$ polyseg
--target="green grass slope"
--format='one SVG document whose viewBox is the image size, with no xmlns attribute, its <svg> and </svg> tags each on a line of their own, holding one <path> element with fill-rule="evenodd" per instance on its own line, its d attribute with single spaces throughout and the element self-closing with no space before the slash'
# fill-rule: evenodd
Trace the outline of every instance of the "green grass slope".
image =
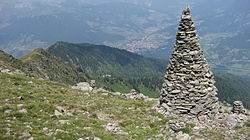
<svg viewBox="0 0 250 140">
<path fill-rule="evenodd" d="M 147 58 L 127 51 L 109 47 L 101 45 L 83 44 L 75 44 L 63 42 L 57 42 L 51 46 L 47 49 L 50 53 L 60 58 L 65 61 L 70 62 L 76 65 L 81 67 L 91 73 L 95 75 L 104 75 L 108 74 L 117 77 L 133 77 L 152 76 L 159 75 L 165 71 L 166 61 L 155 59 Z"/>
<path fill-rule="evenodd" d="M 57 81 L 62 83 L 73 84 L 79 82 L 85 81 L 89 78 L 87 74 L 83 72 L 81 68 L 77 67 L 70 63 L 67 63 L 61 60 L 55 56 L 51 54 L 45 50 L 39 48 L 21 57 L 20 60 L 25 63 L 27 63 L 38 69 L 41 76 L 53 81 Z"/>
<path fill-rule="evenodd" d="M 0 50 L 0 68 L 4 69 L 8 69 L 12 71 L 19 70 L 23 72 L 27 75 L 35 75 L 37 70 L 37 69 L 26 63 L 24 63 L 21 61 L 13 57 L 13 56 L 6 53 Z"/>
<path fill-rule="evenodd" d="M 170 138 L 175 138 L 175 134 L 169 132 L 169 128 L 166 128 L 166 123 L 170 120 L 179 118 L 167 118 L 155 112 L 152 107 L 157 101 L 142 101 L 125 99 L 120 96 L 116 96 L 111 94 L 97 93 L 92 93 L 86 94 L 78 90 L 74 90 L 65 85 L 53 82 L 20 76 L 0 73 L 0 140 L 15 139 L 65 139 L 76 140 L 80 138 L 88 138 L 93 139 L 96 137 L 106 140 L 129 140 L 133 139 L 137 140 L 154 139 L 160 135 L 167 139 Z M 223 138 L 230 139 L 237 139 L 243 135 L 247 137 L 249 133 L 249 122 L 246 122 L 245 127 L 240 127 L 234 130 L 237 133 L 233 137 L 223 130 L 210 130 L 206 129 L 202 130 L 198 133 L 192 131 L 193 124 L 188 123 L 186 128 L 182 129 L 181 131 L 197 137 L 218 140 Z M 104 126 L 110 123 L 116 123 L 120 129 L 128 133 L 129 134 L 116 134 L 106 130 Z M 60 112 L 59 115 L 54 114 L 56 111 Z"/>
<path fill-rule="evenodd" d="M 22 138 L 26 139 L 33 137 L 36 139 L 75 139 L 89 137 L 98 137 L 105 140 L 108 139 L 146 139 L 158 134 L 160 129 L 169 119 L 162 116 L 150 109 L 157 102 L 153 101 L 148 102 L 142 101 L 138 101 L 125 99 L 119 96 L 110 95 L 103 96 L 102 93 L 90 93 L 90 95 L 86 95 L 77 90 L 74 90 L 65 85 L 52 82 L 49 81 L 37 80 L 33 78 L 28 78 L 20 76 L 10 75 L 0 73 L 0 122 L 0 139 L 18 139 Z M 117 123 L 122 130 L 127 132 L 130 134 L 128 135 L 113 134 L 107 130 L 102 126 L 109 123 Z M 65 110 L 60 116 L 56 116 L 54 112 L 59 109 L 57 108 L 61 106 Z M 60 123 L 64 119 L 68 123 Z M 22 137 L 25 133 L 30 135 L 25 137 Z M 28 112 L 23 112 L 19 110 L 25 110 Z M 154 120 L 157 116 L 158 120 Z M 66 115 L 70 113 L 72 115 Z"/>
</svg>

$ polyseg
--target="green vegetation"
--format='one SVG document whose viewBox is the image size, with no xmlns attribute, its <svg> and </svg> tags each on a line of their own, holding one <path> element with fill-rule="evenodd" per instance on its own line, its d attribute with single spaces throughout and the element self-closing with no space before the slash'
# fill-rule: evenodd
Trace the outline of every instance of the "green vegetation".
<svg viewBox="0 0 250 140">
<path fill-rule="evenodd" d="M 131 89 L 135 89 L 138 92 L 150 97 L 155 98 L 159 97 L 160 90 L 163 82 L 163 80 L 162 78 L 154 77 L 133 78 L 111 78 L 105 77 L 107 78 L 97 78 L 98 84 L 98 86 L 103 87 L 111 91 L 118 91 L 122 93 L 129 93 Z"/>
<path fill-rule="evenodd" d="M 122 93 L 129 93 L 131 89 L 135 89 L 140 93 L 142 93 L 150 97 L 159 97 L 160 90 L 163 82 L 163 69 L 166 65 L 161 60 L 144 58 L 144 57 L 125 51 L 104 46 L 98 46 L 87 44 L 74 44 L 59 42 L 50 47 L 48 50 L 63 57 L 62 59 L 66 59 L 71 62 L 66 62 L 46 51 L 42 49 L 37 49 L 20 58 L 19 60 L 3 52 L 0 55 L 0 66 L 9 69 L 19 69 L 23 71 L 28 75 L 68 84 L 73 84 L 78 82 L 87 81 L 90 79 L 95 79 L 99 87 L 104 87 L 112 91 L 118 91 Z M 249 89 L 250 82 L 249 80 L 229 74 L 215 73 L 216 85 L 219 90 L 218 94 L 220 101 L 225 101 L 229 103 L 233 103 L 233 101 L 242 100 L 246 108 L 250 108 L 250 87 Z M 101 77 L 106 74 L 112 74 L 112 77 Z M 79 64 L 78 67 L 72 64 L 72 62 Z M 66 55 L 62 54 L 66 53 Z"/>
<path fill-rule="evenodd" d="M 250 81 L 240 77 L 231 74 L 227 74 L 217 73 L 215 75 L 216 85 L 217 89 L 218 87 L 219 92 L 218 96 L 221 101 L 225 101 L 231 104 L 235 101 L 238 100 L 242 101 L 245 107 L 249 109 L 250 107 L 250 89 L 249 84 L 250 86 Z"/>
<path fill-rule="evenodd" d="M 0 51 L 0 68 L 8 69 L 13 72 L 14 71 L 18 70 L 24 73 L 25 75 L 33 77 L 41 78 L 45 79 L 59 82 L 69 84 L 74 84 L 78 82 L 85 81 L 90 78 L 89 77 L 81 68 L 77 67 L 72 64 L 65 62 L 56 57 L 52 55 L 46 51 L 40 48 L 38 48 L 22 57 L 19 59 L 17 59 L 10 55 L 4 52 Z"/>
<path fill-rule="evenodd" d="M 90 138 L 98 137 L 102 139 L 122 139 L 126 140 L 135 139 L 141 140 L 151 138 L 161 134 L 168 138 L 175 136 L 170 133 L 168 128 L 165 128 L 167 122 L 170 120 L 179 118 L 168 118 L 154 111 L 152 107 L 157 101 L 145 101 L 125 99 L 120 96 L 116 96 L 111 94 L 93 93 L 85 94 L 78 90 L 71 89 L 66 85 L 44 80 L 39 80 L 16 75 L 11 75 L 0 73 L 0 94 L 0 139 L 27 139 L 32 137 L 36 139 L 76 139 L 89 137 Z M 179 130 L 181 131 L 201 138 L 205 137 L 211 139 L 223 139 L 225 132 L 205 129 L 198 133 L 194 133 L 192 130 L 195 124 L 186 123 L 186 128 Z M 235 127 L 236 134 L 233 138 L 238 139 L 241 135 L 245 135 L 249 133 L 250 122 L 249 121 L 245 123 L 244 127 Z M 120 129 L 129 134 L 116 134 L 105 129 L 105 125 L 110 123 L 116 124 Z M 54 112 L 58 111 L 59 115 Z"/>
<path fill-rule="evenodd" d="M 148 102 L 131 100 L 125 99 L 119 96 L 107 95 L 109 96 L 102 96 L 101 93 L 91 93 L 87 96 L 77 90 L 70 89 L 67 85 L 60 84 L 52 82 L 19 76 L 4 74 L 0 73 L 0 100 L 0 139 L 17 139 L 25 133 L 29 133 L 31 135 L 23 138 L 34 137 L 38 139 L 75 139 L 89 137 L 98 137 L 104 139 L 146 139 L 160 133 L 160 128 L 171 118 L 166 118 L 155 112 L 150 108 L 155 104 L 155 101 Z M 122 130 L 129 133 L 129 135 L 114 134 L 106 130 L 103 126 L 109 123 L 117 123 Z M 62 115 L 56 116 L 54 112 L 58 110 L 58 106 L 64 108 Z M 157 122 L 152 118 L 159 118 Z M 25 109 L 28 112 L 21 112 Z M 73 115 L 66 115 L 69 113 Z"/>
<path fill-rule="evenodd" d="M 244 122 L 246 123 L 244 124 L 246 127 L 250 127 L 250 120 L 246 121 L 248 122 Z"/>
<path fill-rule="evenodd" d="M 51 46 L 47 49 L 50 53 L 60 58 L 65 61 L 72 63 L 80 67 L 88 72 L 92 75 L 100 76 L 105 75 L 110 75 L 114 77 L 133 77 L 154 76 L 158 76 L 162 74 L 165 70 L 166 65 L 166 61 L 162 60 L 148 58 L 123 50 L 101 45 L 83 44 L 75 44 L 63 42 L 57 42 Z"/>
<path fill-rule="evenodd" d="M 78 82 L 86 81 L 89 77 L 81 68 L 77 67 L 70 63 L 67 63 L 54 56 L 48 52 L 40 48 L 39 48 L 21 57 L 20 60 L 31 65 L 39 70 L 38 72 L 41 78 L 42 77 L 53 81 L 62 82 L 60 83 L 74 84 Z"/>
<path fill-rule="evenodd" d="M 35 75 L 37 73 L 37 69 L 26 63 L 24 63 L 21 61 L 6 53 L 2 51 L 0 51 L 0 67 L 2 68 L 12 70 L 10 71 L 20 70 L 26 74 L 32 76 L 30 75 Z"/>
<path fill-rule="evenodd" d="M 144 78 L 101 78 L 97 80 L 99 86 L 102 86 L 112 91 L 118 91 L 124 93 L 128 93 L 132 88 L 138 90 L 136 91 L 141 92 L 146 95 L 150 97 L 159 97 L 160 90 L 163 82 L 163 77 L 146 77 Z M 249 84 L 250 86 L 250 81 L 247 80 L 241 77 L 230 74 L 216 73 L 215 74 L 216 86 L 218 89 L 218 96 L 220 101 L 225 101 L 228 103 L 232 104 L 234 101 L 239 100 L 243 102 L 245 107 L 249 109 L 250 107 L 250 89 Z"/>
</svg>

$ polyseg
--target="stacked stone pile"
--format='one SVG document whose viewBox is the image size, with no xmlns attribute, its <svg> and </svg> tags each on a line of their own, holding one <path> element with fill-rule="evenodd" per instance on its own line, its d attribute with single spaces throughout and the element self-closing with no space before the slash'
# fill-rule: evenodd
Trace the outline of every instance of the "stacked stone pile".
<svg viewBox="0 0 250 140">
<path fill-rule="evenodd" d="M 193 21 L 192 21 L 189 7 L 183 11 L 176 38 L 176 44 L 175 44 L 172 56 L 169 62 L 168 68 L 165 77 L 165 81 L 163 87 L 161 91 L 160 104 L 165 108 L 168 113 L 173 114 L 187 114 L 196 116 L 205 115 L 212 116 L 217 113 L 219 108 L 217 94 L 217 89 L 215 86 L 215 81 L 212 73 L 206 60 L 203 55 L 203 51 L 201 50 L 200 45 L 198 41 L 198 37 L 196 33 L 196 29 Z"/>
<path fill-rule="evenodd" d="M 236 114 L 240 114 L 249 115 L 248 112 L 244 107 L 242 102 L 240 101 L 236 101 L 233 103 L 233 107 L 232 112 Z"/>
</svg>

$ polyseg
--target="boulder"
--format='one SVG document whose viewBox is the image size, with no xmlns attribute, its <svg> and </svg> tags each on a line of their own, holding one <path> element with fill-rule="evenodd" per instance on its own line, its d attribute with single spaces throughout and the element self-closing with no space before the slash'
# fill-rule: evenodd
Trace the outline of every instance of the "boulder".
<svg viewBox="0 0 250 140">
<path fill-rule="evenodd" d="M 123 97 L 128 99 L 143 100 L 149 100 L 149 97 L 144 95 L 145 94 L 140 93 L 136 93 L 138 92 L 134 89 L 133 89 L 129 92 L 131 93 L 123 94 L 122 95 Z"/>
<path fill-rule="evenodd" d="M 186 127 L 186 124 L 183 122 L 176 120 L 170 120 L 168 123 L 169 128 L 176 132 Z"/>
<path fill-rule="evenodd" d="M 91 92 L 93 90 L 93 86 L 92 88 L 89 83 L 85 82 L 80 82 L 82 83 L 79 83 L 71 87 L 74 89 L 82 90 L 84 92 Z"/>
<path fill-rule="evenodd" d="M 176 140 L 191 140 L 189 138 L 191 137 L 187 134 L 179 134 L 176 136 Z"/>
</svg>

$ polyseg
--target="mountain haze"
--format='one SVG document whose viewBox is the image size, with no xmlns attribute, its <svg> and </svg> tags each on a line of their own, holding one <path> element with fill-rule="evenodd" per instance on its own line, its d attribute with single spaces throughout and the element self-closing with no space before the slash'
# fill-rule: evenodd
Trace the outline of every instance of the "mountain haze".
<svg viewBox="0 0 250 140">
<path fill-rule="evenodd" d="M 221 71 L 242 75 L 249 75 L 249 36 L 245 33 L 249 28 L 250 23 L 249 12 L 250 14 L 249 0 L 229 0 L 225 2 L 221 0 L 213 0 L 209 1 L 205 0 L 182 1 L 150 0 L 73 0 L 75 1 L 67 0 L 54 1 L 44 0 L 40 1 L 30 0 L 19 1 L 15 0 L 1 2 L 0 7 L 1 11 L 0 16 L 0 49 L 1 49 L 17 57 L 21 56 L 35 48 L 45 48 L 51 44 L 59 40 L 77 43 L 85 42 L 97 44 L 102 44 L 113 47 L 120 48 L 146 56 L 168 59 L 172 49 L 176 32 L 177 22 L 179 18 L 181 9 L 189 4 L 192 8 L 193 19 L 197 25 L 202 47 L 205 51 L 205 54 L 214 69 Z M 232 39 L 237 41 L 231 44 Z"/>
</svg>

